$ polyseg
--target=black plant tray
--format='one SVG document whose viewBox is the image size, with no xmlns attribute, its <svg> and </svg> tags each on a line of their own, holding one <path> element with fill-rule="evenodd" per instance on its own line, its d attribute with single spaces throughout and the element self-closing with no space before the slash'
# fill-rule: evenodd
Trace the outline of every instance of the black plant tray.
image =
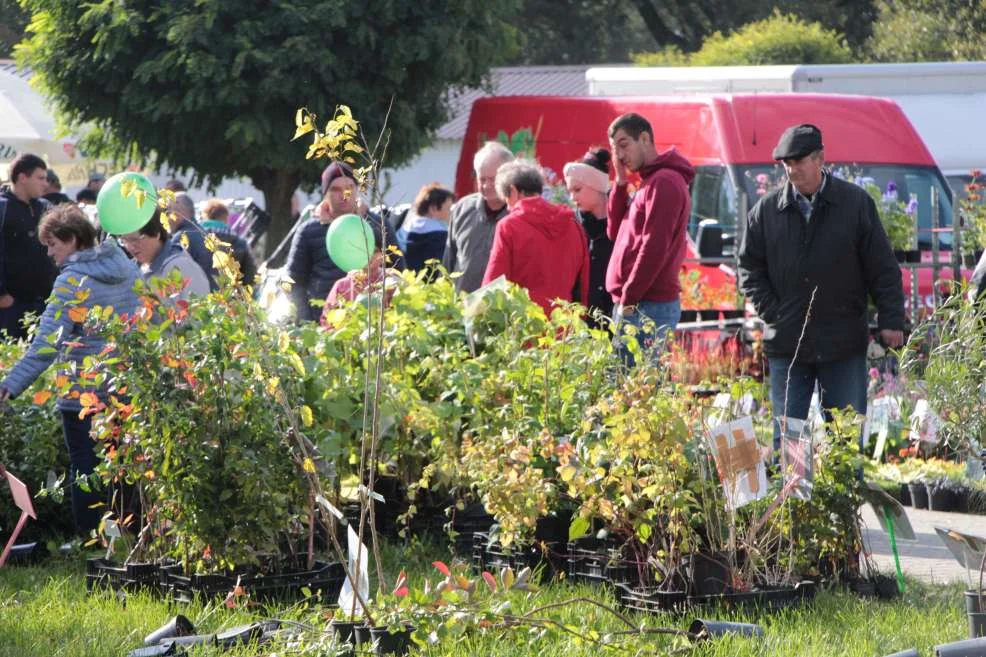
<svg viewBox="0 0 986 657">
<path fill-rule="evenodd" d="M 486 512 L 485 508 L 480 503 L 474 503 L 466 506 L 463 510 L 454 509 L 452 517 L 451 526 L 454 533 L 453 546 L 454 553 L 458 556 L 468 556 L 472 554 L 474 542 L 474 534 L 478 532 L 487 533 L 495 522 L 494 517 Z"/>
<path fill-rule="evenodd" d="M 562 560 L 556 549 L 557 544 L 539 542 L 535 545 L 516 549 L 503 549 L 495 542 L 490 542 L 488 532 L 474 532 L 473 556 L 472 560 L 475 568 L 481 571 L 496 572 L 509 566 L 515 573 L 525 568 L 532 569 L 532 579 L 540 575 L 541 580 L 547 579 L 562 571 Z"/>
<path fill-rule="evenodd" d="M 765 611 L 771 611 L 800 605 L 813 599 L 817 590 L 816 583 L 809 581 L 804 581 L 794 586 L 762 587 L 750 591 L 738 592 L 728 592 L 719 594 L 696 596 L 692 596 L 688 598 L 690 604 L 696 606 L 708 606 L 729 609 L 755 609 Z"/>
<path fill-rule="evenodd" d="M 155 592 L 159 591 L 160 568 L 157 564 L 149 563 L 141 563 L 121 564 L 104 558 L 89 558 L 86 563 L 86 588 L 89 593 L 101 588 L 108 588 L 115 591 L 135 592 L 143 590 Z"/>
<path fill-rule="evenodd" d="M 637 564 L 621 557 L 621 545 L 616 541 L 585 537 L 568 543 L 567 560 L 567 573 L 570 581 L 597 584 L 623 585 L 635 587 L 641 584 Z"/>
<path fill-rule="evenodd" d="M 180 566 L 165 566 L 160 569 L 160 585 L 162 592 L 180 602 L 190 602 L 197 596 L 208 598 L 223 597 L 233 591 L 239 577 L 239 584 L 253 601 L 288 601 L 302 598 L 304 588 L 313 593 L 320 591 L 324 599 L 332 604 L 338 596 L 345 577 L 342 563 L 316 561 L 313 569 L 263 574 L 250 569 L 239 575 L 235 573 L 182 575 Z"/>
<path fill-rule="evenodd" d="M 692 604 L 690 599 L 685 591 L 664 591 L 656 587 L 632 587 L 625 585 L 616 585 L 620 606 L 628 609 L 648 613 L 682 613 L 688 610 Z"/>
</svg>

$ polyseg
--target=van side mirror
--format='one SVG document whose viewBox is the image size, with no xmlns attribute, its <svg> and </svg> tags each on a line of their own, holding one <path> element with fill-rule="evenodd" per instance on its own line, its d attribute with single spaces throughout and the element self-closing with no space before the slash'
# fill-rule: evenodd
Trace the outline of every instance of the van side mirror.
<svg viewBox="0 0 986 657">
<path fill-rule="evenodd" d="M 723 257 L 724 245 L 723 232 L 722 228 L 715 220 L 709 219 L 705 219 L 700 222 L 698 228 L 696 238 L 699 258 L 719 258 Z"/>
</svg>

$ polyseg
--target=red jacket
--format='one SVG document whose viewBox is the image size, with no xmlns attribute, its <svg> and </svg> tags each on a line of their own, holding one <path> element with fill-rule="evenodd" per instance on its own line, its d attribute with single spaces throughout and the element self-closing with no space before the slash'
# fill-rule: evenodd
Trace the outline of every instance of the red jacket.
<svg viewBox="0 0 986 657">
<path fill-rule="evenodd" d="M 695 176 L 695 168 L 673 148 L 658 156 L 657 162 L 640 169 L 641 186 L 630 202 L 626 184 L 615 186 L 609 195 L 607 235 L 615 243 L 606 276 L 606 287 L 617 304 L 634 305 L 642 301 L 667 302 L 678 300 L 680 293 L 679 274 L 685 258 L 687 229 L 691 208 L 691 200 L 688 186 Z"/>
<path fill-rule="evenodd" d="M 556 299 L 581 301 L 582 305 L 587 305 L 589 280 L 589 258 L 587 241 L 581 226 L 576 222 L 573 211 L 567 207 L 553 204 L 539 196 L 521 198 L 511 211 L 496 226 L 492 249 L 483 280 L 485 285 L 502 275 L 508 280 L 527 289 L 532 300 L 539 304 L 550 315 Z"/>
</svg>

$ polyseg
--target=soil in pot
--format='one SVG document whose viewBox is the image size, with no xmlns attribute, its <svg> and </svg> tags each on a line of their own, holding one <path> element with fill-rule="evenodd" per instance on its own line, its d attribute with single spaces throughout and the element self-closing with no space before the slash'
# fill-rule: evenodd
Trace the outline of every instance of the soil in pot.
<svg viewBox="0 0 986 657">
<path fill-rule="evenodd" d="M 413 626 L 406 625 L 403 629 L 395 632 L 391 631 L 384 627 L 374 627 L 370 628 L 371 639 L 374 646 L 374 654 L 379 655 L 396 655 L 400 656 L 407 655 L 411 644 L 411 635 L 414 630 Z"/>
<path fill-rule="evenodd" d="M 928 494 L 926 484 L 918 482 L 908 484 L 909 491 L 911 496 L 913 509 L 928 509 Z"/>
</svg>

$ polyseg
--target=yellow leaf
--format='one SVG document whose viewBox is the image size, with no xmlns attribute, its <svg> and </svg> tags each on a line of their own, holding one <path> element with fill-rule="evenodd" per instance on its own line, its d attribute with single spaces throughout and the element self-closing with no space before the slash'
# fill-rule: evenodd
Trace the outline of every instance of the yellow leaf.
<svg viewBox="0 0 986 657">
<path fill-rule="evenodd" d="M 313 474 L 316 472 L 315 465 L 311 458 L 307 457 L 303 460 L 303 469 L 306 473 Z"/>
<path fill-rule="evenodd" d="M 132 178 L 125 178 L 120 185 L 120 192 L 123 198 L 129 197 L 137 188 L 137 182 Z"/>
<path fill-rule="evenodd" d="M 306 405 L 303 405 L 300 410 L 301 419 L 305 427 L 311 427 L 314 421 L 312 409 Z"/>
<path fill-rule="evenodd" d="M 279 382 L 279 377 L 272 377 L 266 381 L 266 390 L 270 395 L 274 395 L 277 390 L 278 390 L 280 381 Z"/>
<path fill-rule="evenodd" d="M 134 194 L 136 202 L 137 207 L 141 208 L 146 200 L 147 196 L 146 192 L 141 189 L 137 189 Z"/>
<path fill-rule="evenodd" d="M 281 332 L 278 337 L 278 345 L 279 351 L 283 352 L 287 352 L 290 347 L 290 341 L 289 337 L 286 332 Z"/>
<path fill-rule="evenodd" d="M 576 468 L 571 465 L 565 465 L 558 469 L 559 474 L 563 482 L 567 482 L 571 481 L 576 473 Z"/>
<path fill-rule="evenodd" d="M 313 131 L 315 127 L 310 123 L 306 123 L 298 126 L 297 127 L 293 137 L 292 136 L 292 141 L 297 139 Z"/>
<path fill-rule="evenodd" d="M 182 247 L 187 250 L 189 247 L 189 241 L 188 234 L 183 232 L 180 237 L 180 242 Z"/>
<path fill-rule="evenodd" d="M 39 405 L 43 405 L 51 398 L 52 394 L 50 391 L 45 390 L 36 392 L 33 396 L 33 400 L 34 404 Z"/>
<path fill-rule="evenodd" d="M 288 356 L 291 363 L 301 376 L 306 376 L 306 370 L 304 364 L 302 360 L 298 354 L 291 352 Z"/>
</svg>

